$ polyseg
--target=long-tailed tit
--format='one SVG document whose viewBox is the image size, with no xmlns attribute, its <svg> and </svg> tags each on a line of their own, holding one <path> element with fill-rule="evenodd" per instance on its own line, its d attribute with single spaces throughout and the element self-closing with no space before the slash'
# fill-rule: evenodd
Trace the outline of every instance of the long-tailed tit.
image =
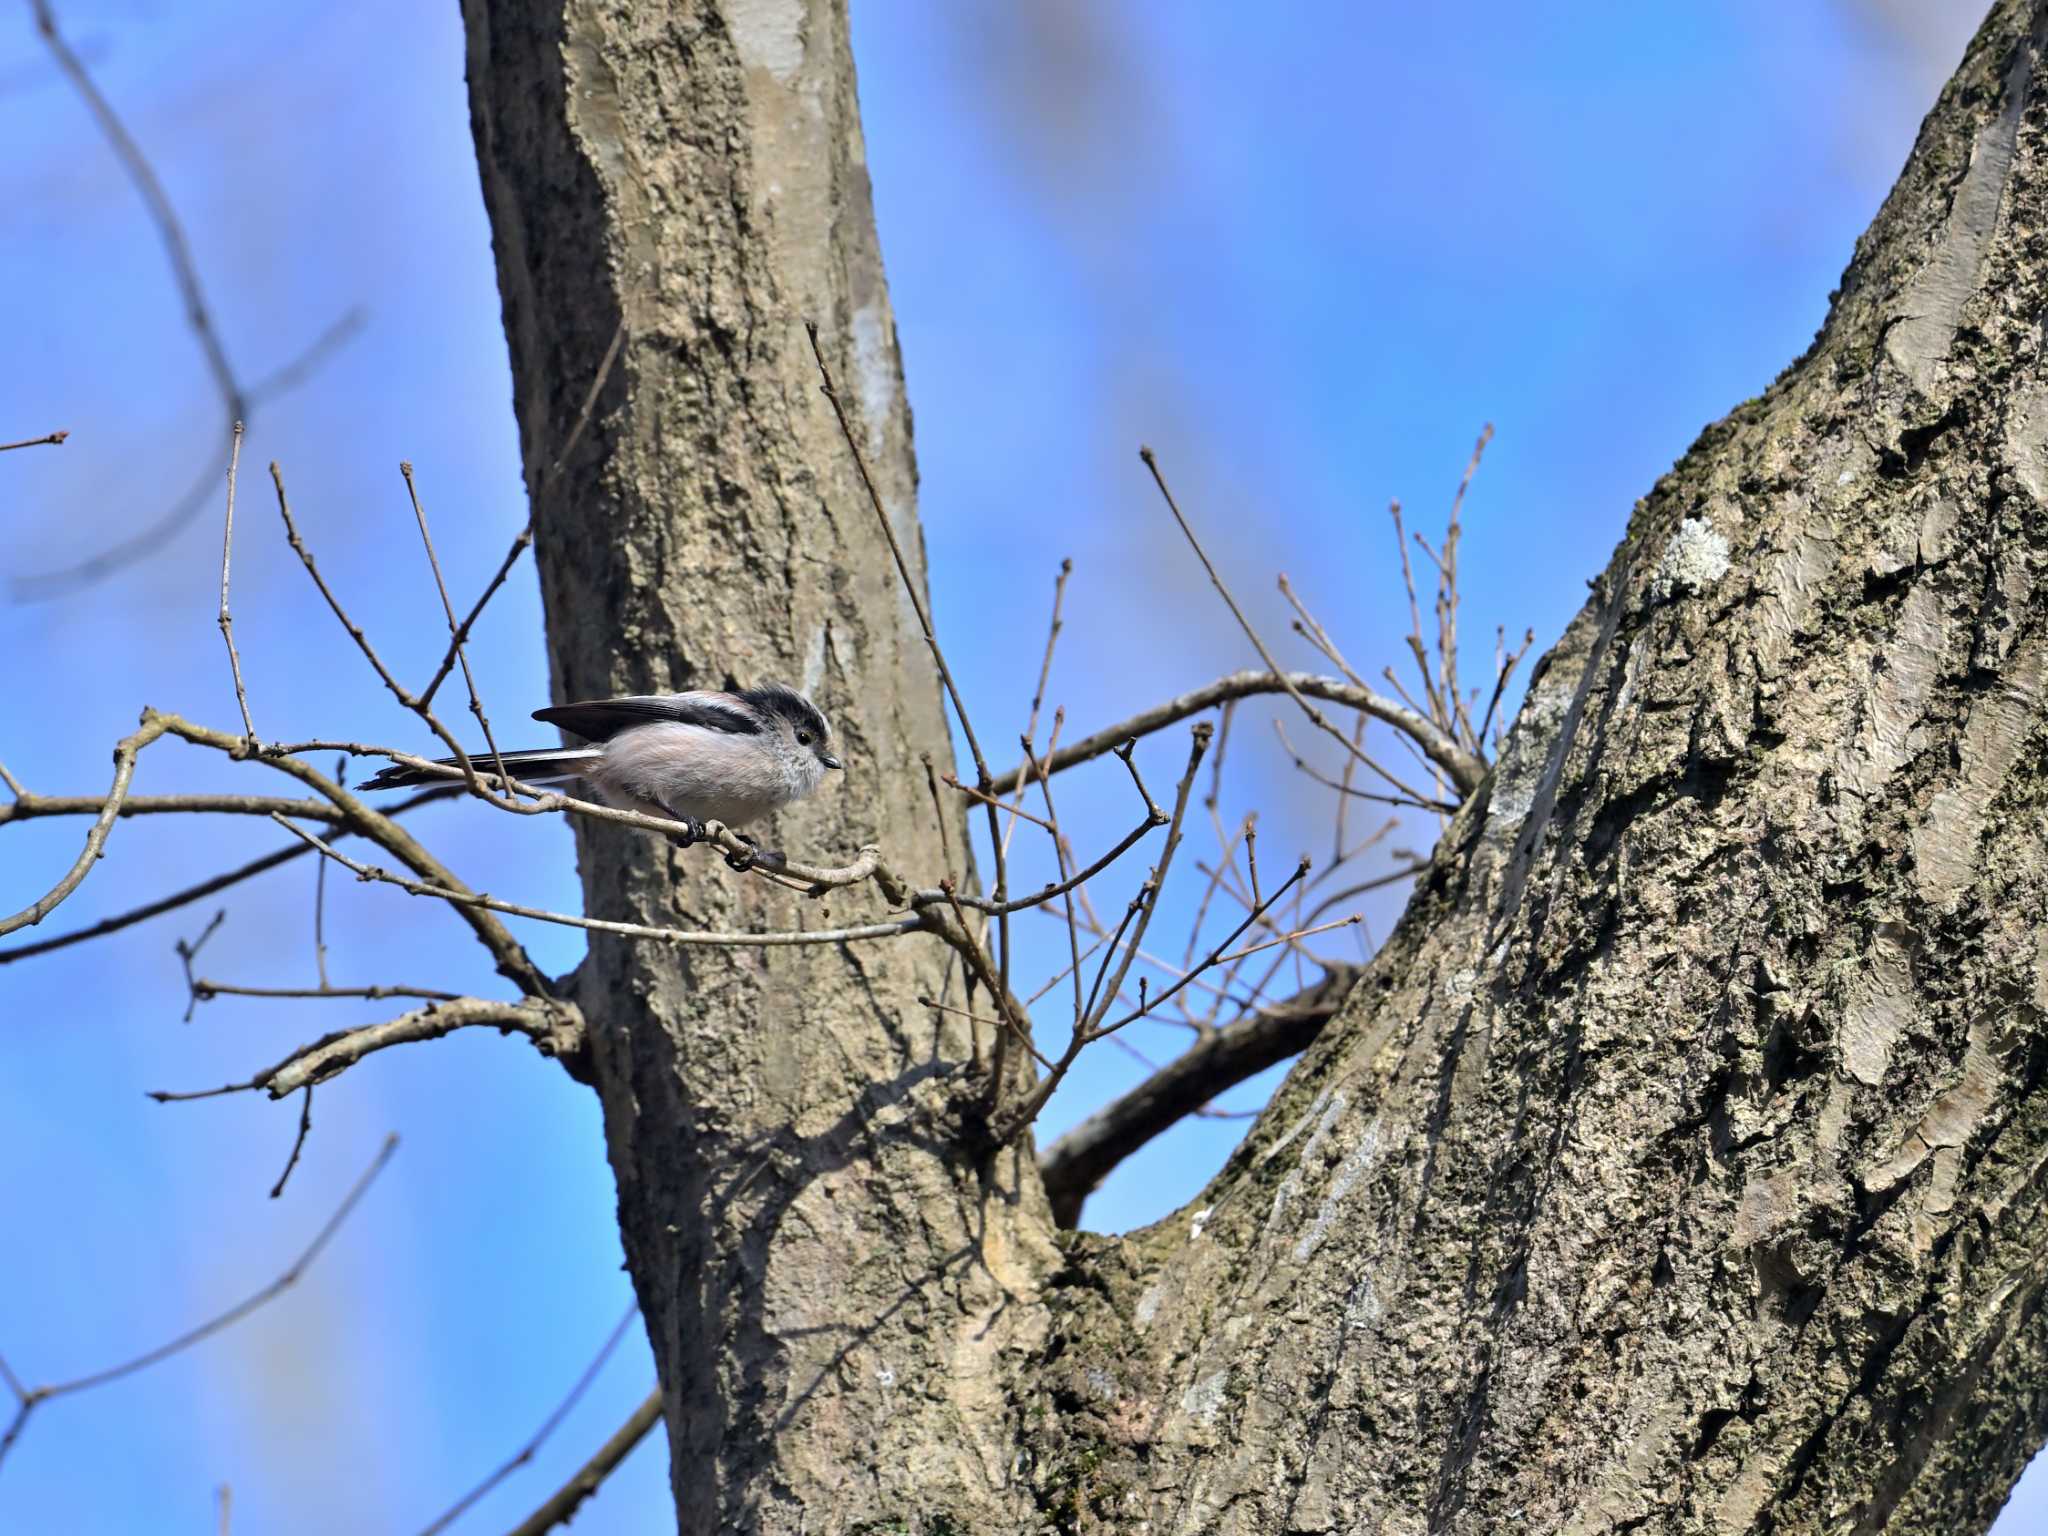
<svg viewBox="0 0 2048 1536">
<path fill-rule="evenodd" d="M 506 771 L 519 781 L 544 784 L 581 780 L 605 803 L 683 822 L 685 844 L 703 835 L 702 822 L 713 819 L 735 829 L 815 792 L 827 772 L 843 766 L 828 750 L 828 722 L 806 697 L 785 685 L 772 684 L 737 692 L 699 691 L 572 703 L 534 711 L 533 718 L 557 725 L 593 745 L 502 753 Z M 365 782 L 366 790 L 445 782 L 447 775 L 405 765 L 392 765 Z M 480 771 L 490 771 L 494 758 L 475 752 L 470 761 Z"/>
</svg>

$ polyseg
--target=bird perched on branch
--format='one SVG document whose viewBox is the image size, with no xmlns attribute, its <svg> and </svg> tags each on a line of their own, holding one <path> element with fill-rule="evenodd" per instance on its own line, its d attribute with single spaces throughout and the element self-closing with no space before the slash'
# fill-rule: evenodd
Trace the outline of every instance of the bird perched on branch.
<svg viewBox="0 0 2048 1536">
<path fill-rule="evenodd" d="M 735 692 L 701 691 L 578 702 L 536 710 L 532 718 L 556 725 L 593 745 L 503 752 L 504 769 L 519 781 L 546 785 L 581 780 L 606 804 L 680 821 L 686 829 L 679 840 L 686 845 L 704 836 L 704 821 L 715 820 L 734 830 L 816 791 L 827 772 L 843 766 L 828 748 L 829 728 L 820 711 L 800 692 L 778 683 Z M 444 782 L 450 775 L 408 765 L 391 765 L 367 781 L 363 788 L 375 790 Z M 474 753 L 470 760 L 479 773 L 492 771 L 495 760 L 487 753 Z M 458 760 L 444 757 L 436 765 L 452 769 Z"/>
</svg>

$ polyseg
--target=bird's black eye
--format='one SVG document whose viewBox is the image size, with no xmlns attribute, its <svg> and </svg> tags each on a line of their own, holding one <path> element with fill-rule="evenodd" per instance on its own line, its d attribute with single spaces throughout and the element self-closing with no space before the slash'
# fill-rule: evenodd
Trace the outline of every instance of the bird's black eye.
<svg viewBox="0 0 2048 1536">
<path fill-rule="evenodd" d="M 796 738 L 800 745 L 809 745 L 812 741 L 812 737 L 810 733 L 805 731 L 799 731 Z"/>
</svg>

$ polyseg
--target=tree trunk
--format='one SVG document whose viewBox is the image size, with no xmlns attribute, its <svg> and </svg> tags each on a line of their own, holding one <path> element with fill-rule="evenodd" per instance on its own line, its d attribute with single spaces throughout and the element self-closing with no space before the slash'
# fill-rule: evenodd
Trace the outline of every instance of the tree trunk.
<svg viewBox="0 0 2048 1536">
<path fill-rule="evenodd" d="M 800 858 L 884 842 L 898 866 L 934 877 L 945 863 L 920 756 L 952 757 L 933 669 L 886 545 L 820 392 L 803 325 L 815 319 L 894 527 L 922 581 L 909 418 L 875 231 L 843 7 L 828 0 L 737 0 L 633 7 L 469 2 L 466 9 L 473 122 L 500 276 L 558 699 L 784 679 L 812 695 L 831 719 L 847 771 L 771 833 Z M 905 1512 L 944 1509 L 976 1531 L 1021 1528 L 1004 1387 L 1041 1343 L 1040 1276 L 1055 1259 L 1051 1221 L 1024 1148 L 986 1159 L 964 1145 L 959 1107 L 982 1089 L 962 1022 L 916 1004 L 943 991 L 946 951 L 936 943 L 760 950 L 672 949 L 595 936 L 576 986 L 589 1022 L 625 1248 L 663 1382 L 680 1529 L 832 1532 Z M 837 926 L 827 905 L 728 876 L 705 848 L 683 855 L 630 831 L 585 823 L 577 831 L 587 910 L 601 916 L 715 929 Z M 624 344 L 586 435 L 558 478 L 548 473 L 620 325 Z"/>
<path fill-rule="evenodd" d="M 1053 1245 L 1050 1213 L 1023 1157 L 977 1158 L 957 1130 L 967 1038 L 915 1004 L 940 984 L 940 947 L 687 955 L 595 940 L 582 975 L 626 1246 L 665 1383 L 680 1525 L 687 1531 L 1620 1532 L 1981 1531 L 2048 1427 L 2043 1170 L 2048 1170 L 2048 783 L 2040 703 L 2048 659 L 2048 368 L 2044 366 L 2048 0 L 2004 0 L 1947 88 L 1807 356 L 1704 437 L 1639 507 L 1587 606 L 1539 668 L 1497 767 L 1447 832 L 1401 926 L 1196 1207 L 1136 1235 Z M 883 838 L 903 868 L 942 867 L 917 757 L 947 747 L 931 671 L 813 387 L 799 319 L 823 321 L 905 541 L 916 548 L 908 432 L 861 157 L 843 15 L 827 3 L 680 4 L 640 20 L 471 1 L 471 90 L 530 466 L 545 465 L 621 316 L 627 344 L 589 435 L 558 481 L 528 470 L 560 693 L 785 674 L 817 689 L 851 743 L 847 790 L 777 830 L 799 850 Z M 580 829 L 587 902 L 605 916 L 786 926 L 796 911 L 636 839 Z"/>
</svg>

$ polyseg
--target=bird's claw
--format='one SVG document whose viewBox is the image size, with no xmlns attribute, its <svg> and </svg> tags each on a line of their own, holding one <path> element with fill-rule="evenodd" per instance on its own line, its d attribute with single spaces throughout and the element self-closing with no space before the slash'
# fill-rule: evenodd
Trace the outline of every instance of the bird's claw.
<svg viewBox="0 0 2048 1536">
<path fill-rule="evenodd" d="M 707 835 L 704 823 L 696 817 L 687 815 L 677 815 L 672 818 L 680 823 L 681 830 L 669 835 L 678 847 L 688 848 L 703 840 Z"/>
<path fill-rule="evenodd" d="M 750 835 L 734 832 L 733 836 L 747 846 L 742 851 L 728 852 L 725 857 L 726 865 L 737 872 L 746 872 L 753 867 L 761 852 L 758 841 Z"/>
</svg>

